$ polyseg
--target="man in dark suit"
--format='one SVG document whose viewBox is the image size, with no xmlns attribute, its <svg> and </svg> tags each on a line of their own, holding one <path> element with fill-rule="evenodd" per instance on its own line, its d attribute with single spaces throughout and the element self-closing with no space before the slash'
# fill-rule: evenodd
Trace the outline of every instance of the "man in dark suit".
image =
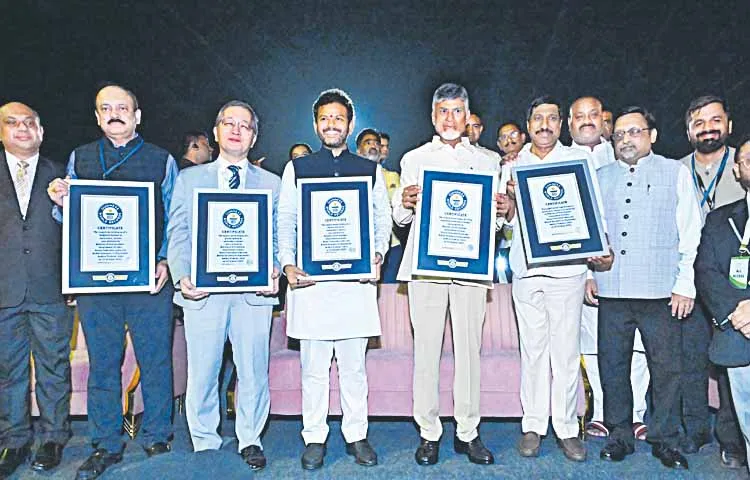
<svg viewBox="0 0 750 480">
<path fill-rule="evenodd" d="M 40 413 L 38 428 L 42 442 L 31 465 L 34 470 L 48 470 L 60 464 L 63 447 L 71 435 L 68 417 L 70 398 L 70 341 L 72 333 L 72 316 L 61 293 L 61 236 L 60 227 L 50 214 L 52 204 L 45 191 L 46 184 L 61 174 L 62 166 L 38 155 L 44 132 L 37 112 L 22 103 L 12 102 L 0 107 L 0 138 L 4 147 L 0 151 L 0 205 L 0 346 L 0 456 L 0 479 L 8 476 L 27 460 L 33 440 L 30 410 L 30 354 L 33 354 L 37 381 L 36 392 Z"/>
<path fill-rule="evenodd" d="M 703 230 L 695 264 L 696 286 L 717 329 L 713 337 L 709 352 L 710 359 L 715 364 L 727 367 L 733 401 L 747 449 L 750 449 L 750 340 L 750 291 L 748 287 L 748 270 L 750 253 L 747 245 L 750 238 L 750 224 L 748 212 L 750 197 L 746 197 L 715 210 L 708 215 Z M 738 145 L 735 153 L 733 170 L 736 177 L 745 191 L 750 190 L 750 135 Z"/>
</svg>

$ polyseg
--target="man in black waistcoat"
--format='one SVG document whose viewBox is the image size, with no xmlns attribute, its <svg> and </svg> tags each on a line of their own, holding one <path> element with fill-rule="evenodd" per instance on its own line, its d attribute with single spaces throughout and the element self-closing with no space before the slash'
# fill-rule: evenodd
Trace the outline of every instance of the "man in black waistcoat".
<svg viewBox="0 0 750 480">
<path fill-rule="evenodd" d="M 124 448 L 121 411 L 121 364 L 126 327 L 130 332 L 141 373 L 144 411 L 139 441 L 149 457 L 170 451 L 172 400 L 172 288 L 168 278 L 166 233 L 167 214 L 178 167 L 173 157 L 165 150 L 147 142 L 135 131 L 141 117 L 136 96 L 130 91 L 118 85 L 108 85 L 97 92 L 95 115 L 104 135 L 100 140 L 76 148 L 70 156 L 67 175 L 74 179 L 153 182 L 155 194 L 155 241 L 158 248 L 155 289 L 149 293 L 122 293 L 78 295 L 78 309 L 89 352 L 88 415 L 91 440 L 95 450 L 77 471 L 77 478 L 81 480 L 96 478 L 114 463 L 121 461 Z M 50 185 L 50 196 L 59 206 L 68 191 L 67 182 L 56 178 Z"/>
<path fill-rule="evenodd" d="M 53 206 L 44 190 L 48 182 L 60 174 L 63 167 L 38 154 L 44 133 L 38 113 L 23 103 L 12 102 L 0 107 L 0 136 L 3 146 L 0 153 L 0 208 L 0 449 L 0 479 L 10 475 L 29 457 L 33 436 L 30 409 L 30 352 L 34 357 L 36 380 L 36 394 L 40 415 L 37 430 L 42 440 L 31 467 L 35 470 L 50 470 L 60 463 L 64 446 L 71 434 L 68 418 L 70 403 L 70 367 L 69 358 L 73 319 L 61 293 L 61 262 L 60 227 L 49 214 Z"/>
</svg>

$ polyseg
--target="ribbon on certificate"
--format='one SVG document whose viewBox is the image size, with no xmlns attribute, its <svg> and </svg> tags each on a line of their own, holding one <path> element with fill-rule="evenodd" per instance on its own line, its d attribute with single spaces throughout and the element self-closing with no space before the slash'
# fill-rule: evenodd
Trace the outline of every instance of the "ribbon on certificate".
<svg viewBox="0 0 750 480">
<path fill-rule="evenodd" d="M 562 243 L 564 244 L 550 246 L 550 250 L 553 251 L 564 251 L 566 252 L 571 250 L 583 248 L 581 243 Z"/>
<path fill-rule="evenodd" d="M 246 276 L 240 276 L 233 274 L 231 274 L 227 276 L 217 276 L 216 280 L 219 282 L 227 282 L 233 284 L 239 281 L 248 281 L 250 277 Z"/>
<path fill-rule="evenodd" d="M 341 270 L 345 270 L 353 268 L 351 263 L 343 263 L 335 262 L 332 264 L 326 265 L 322 265 L 321 268 L 323 270 L 332 270 L 337 272 Z"/>
<path fill-rule="evenodd" d="M 469 266 L 469 263 L 465 261 L 458 261 L 454 259 L 449 259 L 451 260 L 438 260 L 436 261 L 437 265 L 442 266 L 447 266 L 452 269 L 457 267 L 466 268 Z"/>
<path fill-rule="evenodd" d="M 108 283 L 112 283 L 115 281 L 125 281 L 128 279 L 128 275 L 108 273 L 103 275 L 92 275 L 92 281 L 103 281 Z"/>
</svg>

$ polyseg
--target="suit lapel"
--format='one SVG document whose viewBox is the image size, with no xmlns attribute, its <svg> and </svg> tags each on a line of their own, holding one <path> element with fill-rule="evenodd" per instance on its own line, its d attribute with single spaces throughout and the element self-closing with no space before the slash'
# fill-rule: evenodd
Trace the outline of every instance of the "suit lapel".
<svg viewBox="0 0 750 480">
<path fill-rule="evenodd" d="M 4 196 L 11 209 L 17 212 L 18 215 L 21 216 L 20 206 L 17 197 L 16 190 L 11 171 L 7 163 L 7 158 L 5 154 L 4 148 L 0 148 L 0 161 L 2 161 L 2 166 L 0 166 L 4 172 L 2 176 L 2 181 L 5 185 L 0 184 L 0 188 L 8 194 Z"/>
</svg>

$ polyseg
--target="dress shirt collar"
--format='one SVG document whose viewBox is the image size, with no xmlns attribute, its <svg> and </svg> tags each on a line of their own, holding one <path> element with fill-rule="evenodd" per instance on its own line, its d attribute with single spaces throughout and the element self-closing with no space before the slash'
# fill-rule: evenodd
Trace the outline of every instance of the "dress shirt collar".
<svg viewBox="0 0 750 480">
<path fill-rule="evenodd" d="M 140 135 L 136 132 L 134 137 L 125 144 L 126 145 L 116 146 L 110 138 L 106 136 L 103 137 L 105 144 L 109 147 L 113 149 L 117 149 L 124 148 L 129 149 L 135 146 L 140 140 Z"/>
<path fill-rule="evenodd" d="M 439 135 L 434 135 L 431 142 L 430 142 L 434 149 L 449 148 L 454 148 L 450 144 L 443 142 Z M 456 148 L 460 146 L 471 149 L 474 148 L 469 141 L 467 137 L 462 136 L 459 143 L 456 146 Z"/>
<path fill-rule="evenodd" d="M 247 172 L 248 168 L 249 162 L 246 158 L 239 162 L 235 163 L 230 162 L 220 155 L 216 160 L 217 164 L 222 171 L 226 169 L 231 165 L 235 165 L 239 167 L 242 171 Z"/>
<path fill-rule="evenodd" d="M 598 150 L 605 149 L 608 142 L 604 137 L 600 137 L 600 142 L 592 147 L 584 145 L 579 144 L 573 140 L 572 141 L 571 146 L 579 149 L 588 151 L 592 153 L 596 152 Z"/>
<path fill-rule="evenodd" d="M 5 154 L 8 165 L 11 173 L 14 175 L 17 168 L 17 165 L 20 159 L 6 150 L 5 149 Z M 34 171 L 38 162 L 39 156 L 38 151 L 36 154 L 24 160 L 30 165 L 27 170 L 29 173 Z"/>
<path fill-rule="evenodd" d="M 535 154 L 531 150 L 533 143 L 529 142 L 524 145 L 519 153 L 523 153 L 531 156 L 535 159 L 541 161 L 545 160 L 540 158 Z M 563 147 L 562 143 L 558 140 L 553 148 L 545 157 L 546 158 L 551 157 L 549 156 L 554 154 L 559 148 Z"/>
<path fill-rule="evenodd" d="M 621 160 L 617 159 L 617 163 L 622 169 L 636 168 L 647 163 L 651 161 L 654 155 L 653 151 L 650 151 L 648 155 L 639 159 L 634 165 L 629 164 Z"/>
</svg>

